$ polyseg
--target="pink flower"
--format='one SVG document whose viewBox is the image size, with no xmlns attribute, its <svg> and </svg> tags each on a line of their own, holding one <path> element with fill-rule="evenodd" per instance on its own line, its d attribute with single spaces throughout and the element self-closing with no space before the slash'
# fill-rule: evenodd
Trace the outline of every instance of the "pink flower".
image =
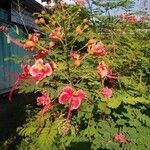
<svg viewBox="0 0 150 150">
<path fill-rule="evenodd" d="M 41 110 L 39 114 L 42 115 L 46 112 L 48 112 L 52 106 L 51 104 L 47 104 L 49 105 L 45 105 L 42 110 Z"/>
<path fill-rule="evenodd" d="M 110 98 L 112 95 L 112 90 L 107 87 L 103 87 L 101 90 L 101 94 L 105 97 L 106 97 Z"/>
<path fill-rule="evenodd" d="M 86 4 L 86 0 L 74 0 L 75 2 L 76 3 L 81 6 L 84 6 Z"/>
<path fill-rule="evenodd" d="M 46 112 L 49 111 L 49 110 L 52 106 L 52 102 L 50 98 L 49 97 L 48 93 L 47 92 L 43 92 L 42 95 L 43 96 L 37 97 L 37 103 L 43 106 L 43 108 L 40 112 L 41 116 L 42 115 Z"/>
<path fill-rule="evenodd" d="M 51 65 L 48 63 L 47 62 L 44 66 L 43 61 L 42 59 L 37 59 L 39 60 L 36 60 L 35 64 L 32 66 L 31 66 L 29 71 L 30 75 L 34 77 L 39 81 L 43 80 L 45 77 L 50 76 L 53 72 Z"/>
<path fill-rule="evenodd" d="M 81 56 L 78 52 L 74 51 L 71 51 L 70 53 L 70 57 L 73 59 L 74 63 L 75 66 L 79 67 L 81 62 L 80 63 Z"/>
<path fill-rule="evenodd" d="M 121 133 L 117 134 L 116 134 L 114 138 L 115 138 L 115 140 L 121 143 L 122 143 L 126 142 L 125 137 L 126 136 Z"/>
<path fill-rule="evenodd" d="M 97 66 L 97 71 L 100 77 L 103 78 L 107 76 L 109 72 L 109 69 L 107 63 L 106 65 L 104 61 L 101 61 Z"/>
<path fill-rule="evenodd" d="M 100 42 L 96 44 L 94 50 L 93 54 L 97 56 L 105 56 L 107 54 L 105 50 L 104 45 L 102 42 Z"/>
<path fill-rule="evenodd" d="M 73 59 L 78 60 L 80 59 L 80 54 L 79 53 L 75 51 L 71 51 L 70 53 L 70 57 Z"/>
<path fill-rule="evenodd" d="M 37 103 L 38 103 L 44 106 L 45 105 L 49 105 L 47 104 L 51 103 L 51 101 L 47 92 L 43 92 L 41 97 L 38 97 L 37 99 Z"/>
<path fill-rule="evenodd" d="M 76 109 L 78 109 L 80 105 L 82 100 L 85 99 L 85 95 L 84 91 L 81 90 L 75 91 L 70 87 L 66 87 L 62 90 L 64 91 L 60 94 L 59 99 L 59 103 L 62 104 L 66 104 L 64 103 L 69 102 L 70 106 L 70 108 L 71 110 Z"/>
<path fill-rule="evenodd" d="M 119 18 L 125 20 L 129 22 L 133 22 L 137 21 L 137 20 L 136 16 L 127 14 L 128 13 L 124 13 L 122 14 L 118 17 L 121 17 Z"/>
<path fill-rule="evenodd" d="M 107 54 L 105 50 L 104 44 L 101 42 L 96 43 L 96 40 L 94 39 L 90 39 L 88 43 L 87 42 L 88 48 L 88 50 L 87 50 L 89 54 L 91 54 L 97 56 L 105 56 Z"/>
</svg>

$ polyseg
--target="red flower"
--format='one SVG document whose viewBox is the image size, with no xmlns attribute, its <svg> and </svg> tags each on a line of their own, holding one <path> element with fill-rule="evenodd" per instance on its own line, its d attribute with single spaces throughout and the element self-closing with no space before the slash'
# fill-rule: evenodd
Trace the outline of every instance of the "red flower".
<svg viewBox="0 0 150 150">
<path fill-rule="evenodd" d="M 49 97 L 48 93 L 47 92 L 43 92 L 41 97 L 37 97 L 37 103 L 42 105 L 43 106 L 44 106 L 42 110 L 41 109 L 40 113 L 42 116 L 45 112 L 49 111 L 49 110 L 52 106 L 52 102 L 50 98 Z"/>
<path fill-rule="evenodd" d="M 33 56 L 35 59 L 39 59 L 44 58 L 47 56 L 48 52 L 48 50 L 44 49 L 40 49 L 38 53 Z"/>
<path fill-rule="evenodd" d="M 106 97 L 110 98 L 112 95 L 112 90 L 107 87 L 103 87 L 101 90 L 101 94 L 105 97 Z"/>
<path fill-rule="evenodd" d="M 34 77 L 39 81 L 43 80 L 45 77 L 50 76 L 53 72 L 51 65 L 47 63 L 45 65 L 43 64 L 43 60 L 41 59 L 37 59 L 39 60 L 36 60 L 35 64 L 32 66 L 31 66 L 29 71 L 30 75 Z"/>
<path fill-rule="evenodd" d="M 39 40 L 40 34 L 39 33 L 35 33 L 33 34 L 29 34 L 28 36 L 28 40 L 33 41 L 31 42 L 37 43 Z"/>
<path fill-rule="evenodd" d="M 107 54 L 105 50 L 104 45 L 102 42 L 100 42 L 95 45 L 93 54 L 97 56 L 105 56 Z"/>
<path fill-rule="evenodd" d="M 19 74 L 19 79 L 24 79 L 29 75 L 29 71 L 30 67 L 29 65 L 23 65 L 22 68 L 23 72 Z"/>
<path fill-rule="evenodd" d="M 65 87 L 63 90 L 63 91 L 59 97 L 59 102 L 60 104 L 64 104 L 68 101 L 70 104 L 70 110 L 77 109 L 78 109 L 80 105 L 82 100 L 85 99 L 85 95 L 84 91 L 81 90 L 75 91 L 70 87 Z"/>
<path fill-rule="evenodd" d="M 99 63 L 97 67 L 97 71 L 100 77 L 103 78 L 107 76 L 109 72 L 109 69 L 107 63 L 106 65 L 104 61 L 101 61 L 101 63 Z"/>
<path fill-rule="evenodd" d="M 126 142 L 125 137 L 126 136 L 121 133 L 117 134 L 116 134 L 114 138 L 115 138 L 115 140 L 121 143 L 122 143 Z"/>
</svg>

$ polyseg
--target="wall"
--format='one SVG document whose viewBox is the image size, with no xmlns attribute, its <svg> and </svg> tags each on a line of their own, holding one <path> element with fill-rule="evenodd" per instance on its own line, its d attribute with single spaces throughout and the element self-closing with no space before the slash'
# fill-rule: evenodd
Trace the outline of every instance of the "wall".
<svg viewBox="0 0 150 150">
<path fill-rule="evenodd" d="M 18 57 L 23 57 L 25 54 L 24 50 L 16 45 L 8 42 L 6 37 L 4 33 L 0 31 L 0 94 L 7 92 L 8 92 L 14 83 L 17 77 L 17 75 L 20 71 L 20 66 L 11 61 L 5 61 L 5 59 L 13 55 L 20 56 Z M 24 35 L 23 31 L 23 27 L 19 27 L 14 24 L 10 23 L 8 20 L 8 13 L 7 11 L 0 8 L 0 26 L 3 25 L 9 26 L 8 27 L 7 35 L 8 34 L 15 38 L 23 37 Z M 16 29 L 18 28 L 19 34 L 16 33 Z"/>
</svg>

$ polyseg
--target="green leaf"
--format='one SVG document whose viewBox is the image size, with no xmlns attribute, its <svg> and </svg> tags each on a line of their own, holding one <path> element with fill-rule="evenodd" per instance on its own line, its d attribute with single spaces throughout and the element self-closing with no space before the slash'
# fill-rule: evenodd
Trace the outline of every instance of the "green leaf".
<svg viewBox="0 0 150 150">
<path fill-rule="evenodd" d="M 112 100 L 111 98 L 107 105 L 108 107 L 113 108 L 117 108 L 121 103 L 121 101 L 116 98 L 113 98 Z"/>
</svg>

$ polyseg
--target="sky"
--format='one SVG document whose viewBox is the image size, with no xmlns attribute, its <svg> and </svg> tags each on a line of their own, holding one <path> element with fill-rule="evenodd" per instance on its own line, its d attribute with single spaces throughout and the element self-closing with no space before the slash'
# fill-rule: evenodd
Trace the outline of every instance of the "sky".
<svg viewBox="0 0 150 150">
<path fill-rule="evenodd" d="M 139 10 L 143 10 L 144 6 L 143 8 L 143 1 L 145 0 L 135 0 L 135 6 L 133 10 L 136 10 L 134 11 Z M 122 13 L 122 10 L 119 8 L 115 10 L 114 9 L 112 13 L 115 14 Z M 149 13 L 150 11 L 150 0 L 147 0 L 147 5 Z M 41 0 L 35 0 L 45 6 L 46 4 L 46 2 L 41 3 Z M 63 0 L 67 3 L 72 3 L 70 2 L 74 0 Z M 53 3 L 52 4 L 53 6 Z"/>
</svg>

